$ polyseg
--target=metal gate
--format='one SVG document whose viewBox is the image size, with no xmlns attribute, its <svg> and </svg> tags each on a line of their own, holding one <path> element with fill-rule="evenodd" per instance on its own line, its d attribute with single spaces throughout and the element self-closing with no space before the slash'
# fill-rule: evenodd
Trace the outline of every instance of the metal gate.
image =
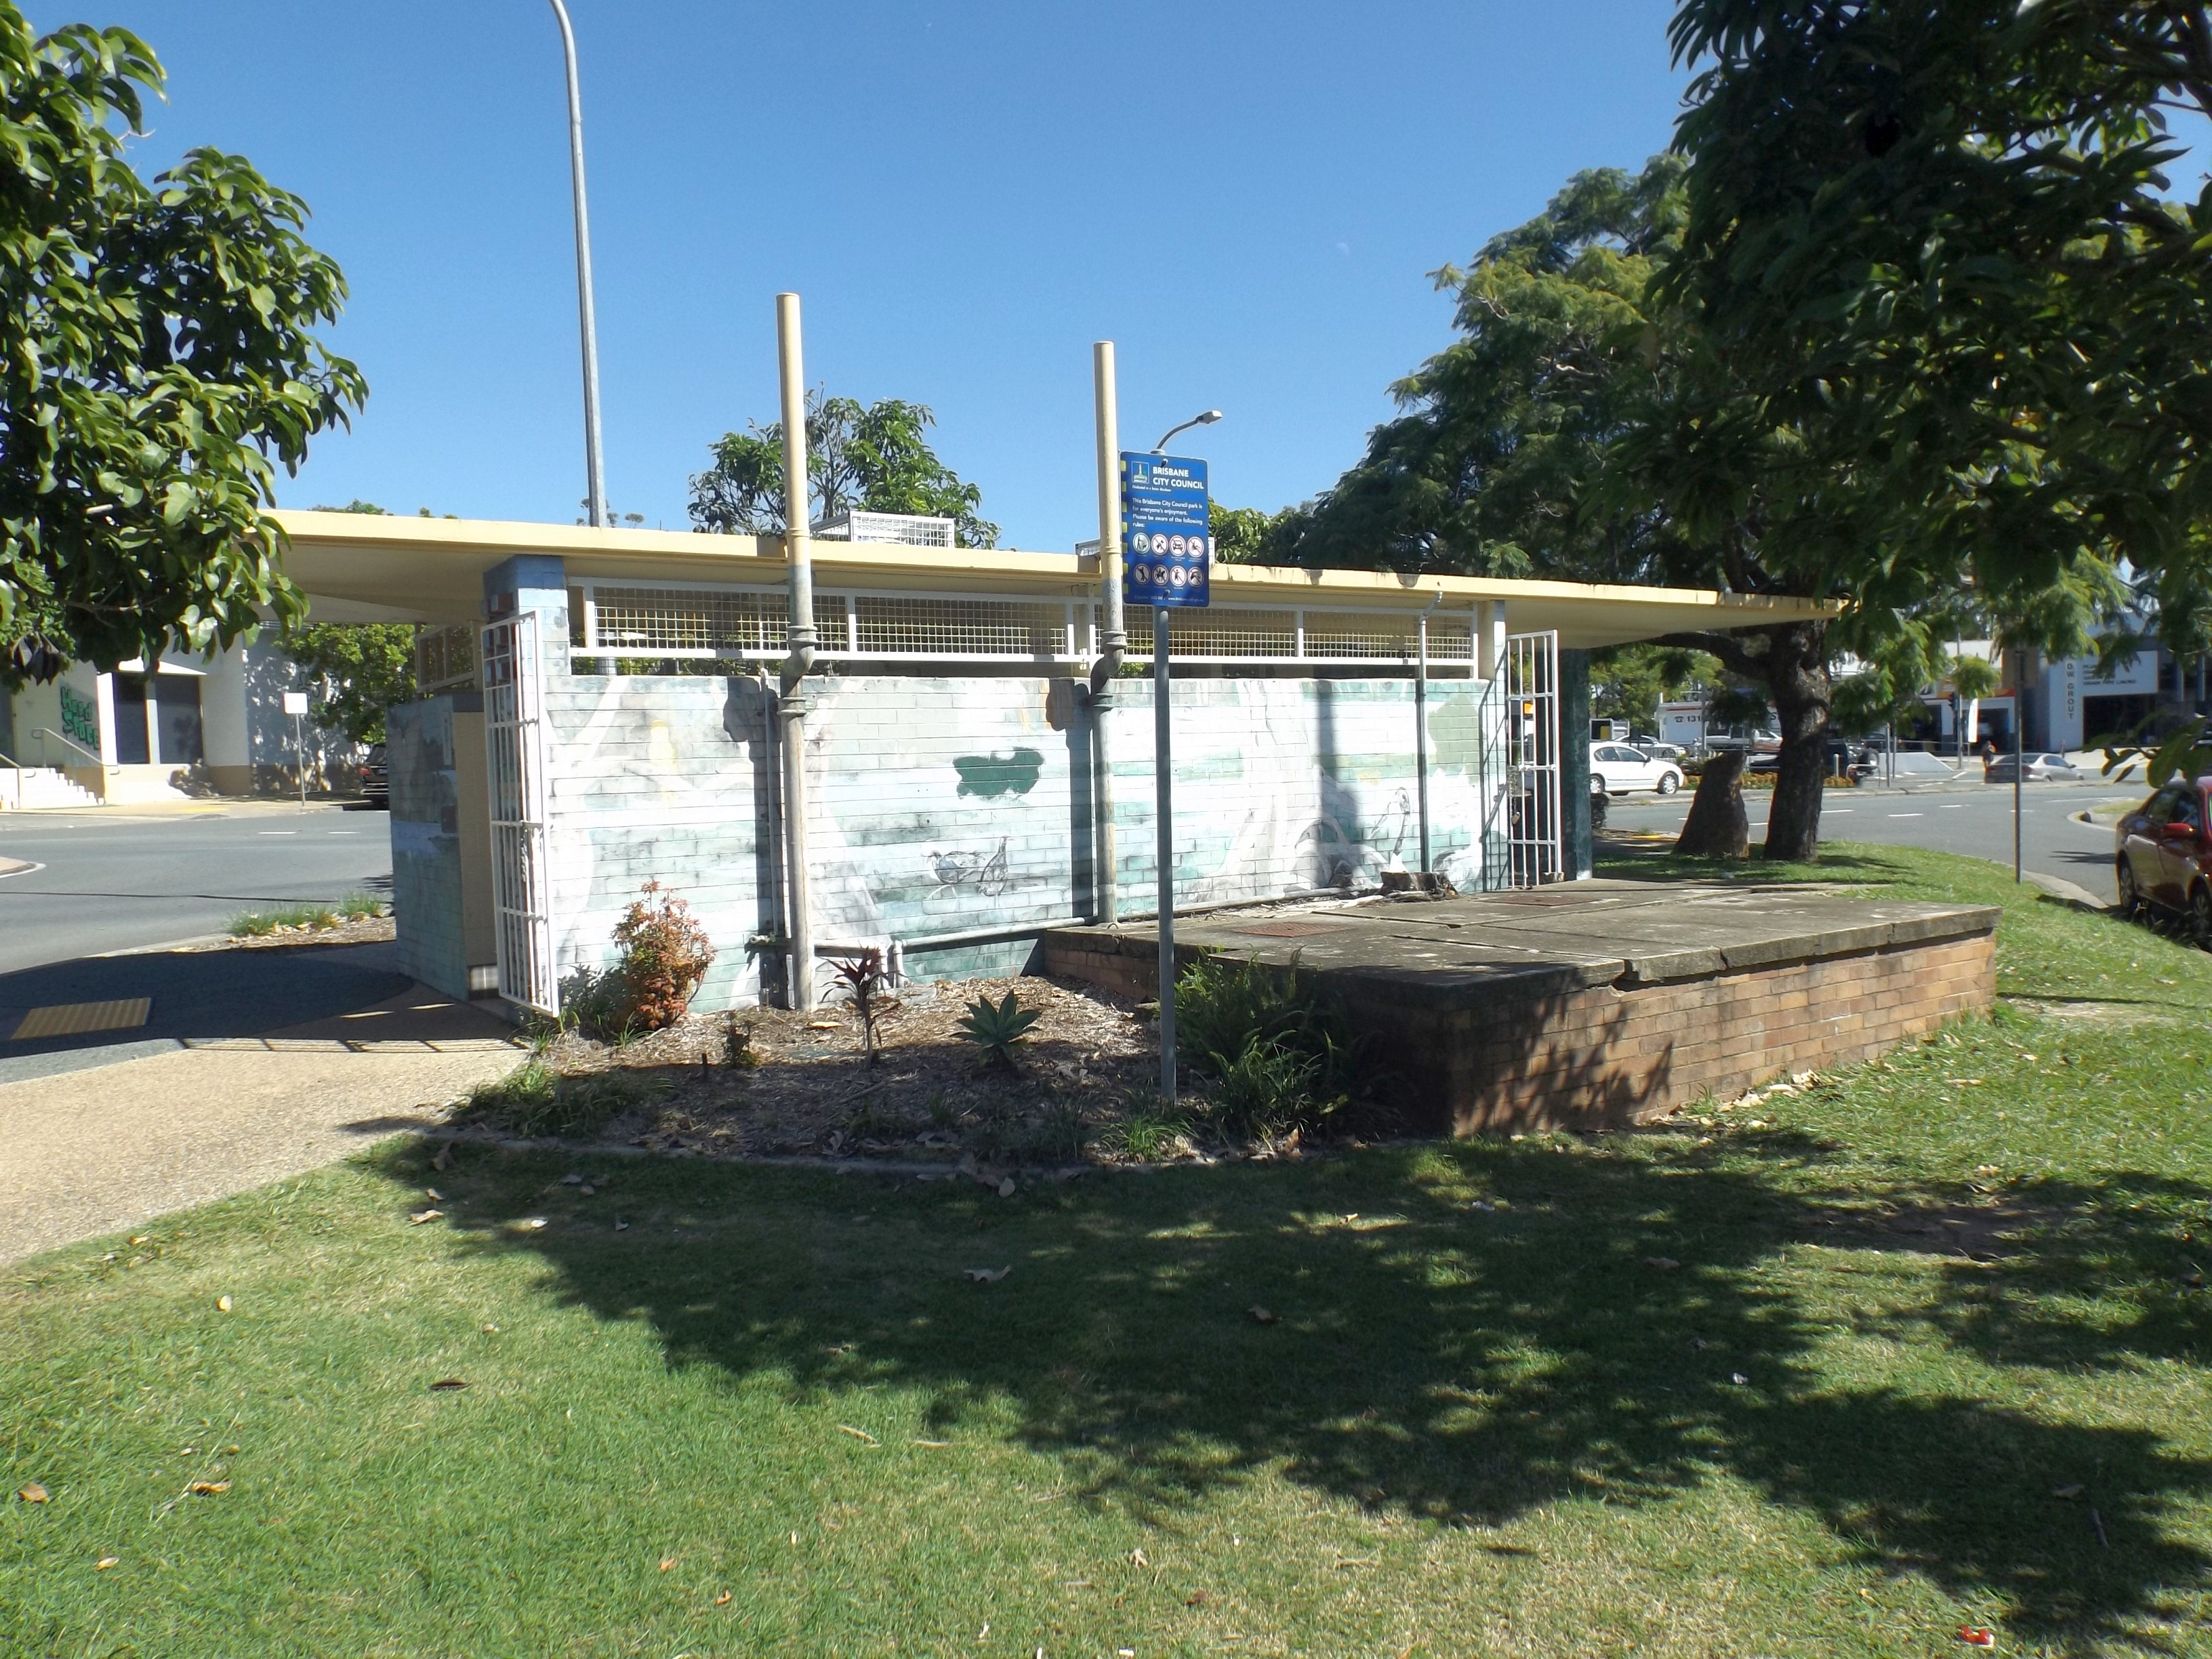
<svg viewBox="0 0 2212 1659">
<path fill-rule="evenodd" d="M 1504 670 L 1510 798 L 1508 816 L 1509 880 L 1512 887 L 1532 887 L 1561 879 L 1564 872 L 1559 646 L 1556 631 L 1509 635 Z"/>
<path fill-rule="evenodd" d="M 542 672 L 538 614 L 528 611 L 483 629 L 481 661 L 484 706 L 499 994 L 509 1002 L 556 1015 L 559 998 L 546 862 Z"/>
</svg>

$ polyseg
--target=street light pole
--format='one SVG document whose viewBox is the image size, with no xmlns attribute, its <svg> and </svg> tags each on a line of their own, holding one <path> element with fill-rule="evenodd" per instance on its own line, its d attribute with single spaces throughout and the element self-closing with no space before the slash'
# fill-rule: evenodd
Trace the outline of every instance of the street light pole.
<svg viewBox="0 0 2212 1659">
<path fill-rule="evenodd" d="M 606 514 L 600 426 L 600 404 L 579 79 L 574 31 L 563 0 L 550 0 L 562 37 L 565 59 L 581 345 L 587 487 L 586 502 L 588 522 L 596 528 L 606 525 Z"/>
</svg>

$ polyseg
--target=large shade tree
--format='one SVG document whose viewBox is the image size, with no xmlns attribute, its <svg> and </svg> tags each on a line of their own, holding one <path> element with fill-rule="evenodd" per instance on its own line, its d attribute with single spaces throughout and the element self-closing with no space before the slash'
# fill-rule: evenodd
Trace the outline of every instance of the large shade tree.
<svg viewBox="0 0 2212 1659">
<path fill-rule="evenodd" d="M 1662 280 L 1668 299 L 1694 307 L 1771 418 L 1796 432 L 1811 465 L 1854 472 L 1887 523 L 1844 551 L 1844 573 L 1867 604 L 1911 611 L 1917 600 L 1967 592 L 2012 641 L 2078 652 L 2085 626 L 2114 603 L 2117 572 L 2136 575 L 2177 651 L 2203 649 L 2211 620 L 2212 312 L 2205 305 L 2212 187 L 2177 197 L 2170 115 L 2212 116 L 2212 24 L 2203 4 L 2143 0 L 1681 0 L 1672 29 L 1678 57 L 1700 66 L 1678 140 L 1691 165 L 1682 255 Z"/>
<path fill-rule="evenodd" d="M 1304 563 L 1719 587 L 1739 594 L 1836 598 L 1846 592 L 1820 556 L 1862 530 L 1850 478 L 1805 465 L 1795 434 L 1772 422 L 1711 348 L 1694 306 L 1658 296 L 1654 282 L 1674 255 L 1686 213 L 1680 160 L 1662 155 L 1634 175 L 1609 168 L 1577 174 L 1535 220 L 1492 239 L 1468 269 L 1445 268 L 1436 280 L 1456 295 L 1455 341 L 1393 389 L 1403 412 L 1373 432 L 1364 460 L 1273 535 L 1279 554 Z M 1773 702 L 1784 747 L 1766 848 L 1770 857 L 1805 858 L 1816 848 L 1832 696 L 1830 624 L 1814 619 L 1745 630 L 1670 635 L 1662 644 L 1706 652 Z"/>
<path fill-rule="evenodd" d="M 283 622 L 301 615 L 304 602 L 283 574 L 283 534 L 270 514 L 276 467 L 296 469 L 315 434 L 346 420 L 367 394 L 357 368 L 324 349 L 313 331 L 336 319 L 347 290 L 338 267 L 302 240 L 306 204 L 268 183 L 245 159 L 203 148 L 148 182 L 125 154 L 164 76 L 152 50 L 128 31 L 72 26 L 39 36 L 9 0 L 0 0 L 0 684 L 52 676 L 72 656 L 100 664 L 224 646 L 270 615 Z"/>
<path fill-rule="evenodd" d="M 980 517 L 981 487 L 963 481 L 937 457 L 927 437 L 935 416 L 927 406 L 891 398 L 864 405 L 855 399 L 829 397 L 817 389 L 806 396 L 806 416 L 810 509 L 817 523 L 854 510 L 951 518 L 961 545 L 994 547 L 999 526 Z M 696 528 L 724 533 L 781 534 L 785 526 L 785 471 L 781 422 L 727 434 L 712 447 L 712 465 L 691 478 L 690 516 Z"/>
</svg>

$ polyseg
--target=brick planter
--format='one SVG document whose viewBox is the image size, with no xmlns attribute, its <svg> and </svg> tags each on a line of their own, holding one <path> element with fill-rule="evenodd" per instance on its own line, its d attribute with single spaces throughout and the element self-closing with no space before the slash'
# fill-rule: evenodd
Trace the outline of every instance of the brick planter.
<svg viewBox="0 0 2212 1659">
<path fill-rule="evenodd" d="M 1179 959 L 1221 951 L 1286 969 L 1294 958 L 1342 1000 L 1386 1073 L 1376 1086 L 1437 1133 L 1617 1126 L 1660 1117 L 1709 1091 L 1723 1097 L 1781 1073 L 1865 1061 L 1993 1000 L 1993 908 L 1884 904 L 1802 892 L 1583 883 L 1536 893 L 1301 913 L 1297 918 L 1206 917 L 1178 928 Z M 1127 994 L 1152 994 L 1158 943 L 1150 929 L 1059 929 L 1042 941 L 1045 971 Z"/>
</svg>

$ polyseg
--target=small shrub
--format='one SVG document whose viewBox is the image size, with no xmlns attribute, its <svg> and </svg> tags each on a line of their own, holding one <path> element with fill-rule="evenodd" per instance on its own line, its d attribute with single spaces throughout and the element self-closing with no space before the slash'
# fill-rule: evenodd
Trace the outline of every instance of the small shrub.
<svg viewBox="0 0 2212 1659">
<path fill-rule="evenodd" d="M 752 1029 L 741 1024 L 736 1012 L 731 1011 L 726 1014 L 724 1064 L 732 1068 L 753 1068 L 760 1064 L 759 1055 L 751 1048 Z"/>
<path fill-rule="evenodd" d="M 602 1041 L 614 1042 L 629 1030 L 633 1018 L 633 1006 L 629 987 L 619 969 L 599 970 L 580 967 L 562 981 L 561 988 L 561 1023 L 563 1029 L 573 1027 Z"/>
<path fill-rule="evenodd" d="M 715 954 L 703 930 L 691 916 L 688 904 L 649 880 L 613 932 L 618 955 L 617 969 L 629 996 L 626 1030 L 647 1032 L 661 1030 L 680 1019 Z"/>
<path fill-rule="evenodd" d="M 948 1098 L 942 1089 L 933 1091 L 927 1103 L 927 1111 L 932 1125 L 939 1129 L 950 1129 L 957 1125 L 962 1115 L 960 1108 Z"/>
<path fill-rule="evenodd" d="M 1214 1079 L 1210 1092 L 1215 1114 L 1229 1129 L 1271 1136 L 1315 1126 L 1346 1103 L 1355 1080 L 1356 1048 L 1341 1011 L 1295 963 L 1279 973 L 1250 957 L 1238 963 L 1212 958 L 1192 965 L 1176 981 L 1177 1049 L 1181 1059 Z"/>
<path fill-rule="evenodd" d="M 845 988 L 862 1029 L 865 1062 L 873 1065 L 878 1058 L 875 1030 L 882 1012 L 882 997 L 889 983 L 881 950 L 871 947 L 849 956 L 830 958 L 834 975 Z"/>
<path fill-rule="evenodd" d="M 386 908 L 384 900 L 367 893 L 354 893 L 341 901 L 338 908 L 341 917 L 349 921 L 382 917 Z"/>
<path fill-rule="evenodd" d="M 228 931 L 234 937 L 266 937 L 283 930 L 325 930 L 340 926 L 341 917 L 328 907 L 318 904 L 291 905 L 273 911 L 242 913 L 232 919 Z"/>
<path fill-rule="evenodd" d="M 1009 990 L 1000 1004 L 994 1005 L 987 995 L 969 1005 L 956 1034 L 979 1048 L 987 1063 L 1014 1069 L 1013 1048 L 1042 1017 L 1042 1011 L 1020 1006 L 1014 991 Z"/>
<path fill-rule="evenodd" d="M 504 1079 L 476 1086 L 461 1114 L 465 1119 L 491 1124 L 520 1136 L 575 1138 L 594 1134 L 622 1113 L 659 1098 L 667 1091 L 660 1082 L 615 1072 L 565 1079 L 541 1059 L 533 1058 Z"/>
<path fill-rule="evenodd" d="M 1073 1162 L 1081 1158 L 1085 1140 L 1085 1124 L 1079 1103 L 1072 1100 L 1054 1098 L 1048 1101 L 1040 1120 L 1028 1138 L 1026 1150 L 1043 1161 Z"/>
<path fill-rule="evenodd" d="M 1142 1162 L 1158 1162 L 1172 1154 L 1188 1127 L 1184 1119 L 1133 1106 L 1126 1120 L 1110 1134 L 1109 1146 L 1129 1158 Z"/>
</svg>

